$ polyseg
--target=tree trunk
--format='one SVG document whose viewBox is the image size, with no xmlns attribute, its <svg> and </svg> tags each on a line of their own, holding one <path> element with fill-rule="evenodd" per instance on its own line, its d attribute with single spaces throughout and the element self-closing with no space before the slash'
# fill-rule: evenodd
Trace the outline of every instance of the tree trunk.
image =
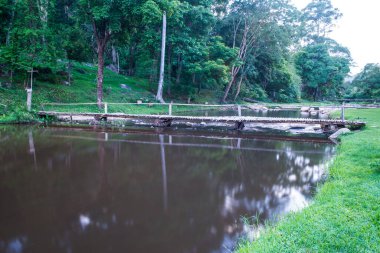
<svg viewBox="0 0 380 253">
<path fill-rule="evenodd" d="M 112 45 L 111 49 L 112 59 L 112 63 L 111 68 L 114 72 L 119 73 L 119 64 L 118 53 L 115 47 Z"/>
<path fill-rule="evenodd" d="M 179 54 L 177 60 L 177 64 L 176 79 L 176 84 L 177 86 L 180 82 L 182 71 L 182 61 L 181 54 Z"/>
<path fill-rule="evenodd" d="M 120 71 L 120 63 L 119 54 L 117 51 L 117 72 L 119 75 Z"/>
<path fill-rule="evenodd" d="M 165 59 L 165 55 L 166 37 L 166 12 L 164 12 L 163 15 L 163 19 L 162 38 L 161 55 L 160 74 L 156 99 L 162 103 L 165 103 L 162 96 L 163 92 L 164 78 L 164 73 Z"/>
<path fill-rule="evenodd" d="M 240 69 L 240 67 L 238 67 L 234 66 L 233 68 L 232 66 L 231 75 L 231 79 L 226 87 L 224 95 L 221 102 L 226 103 L 226 100 L 233 83 L 234 83 L 236 76 Z"/>
<path fill-rule="evenodd" d="M 201 92 L 202 87 L 202 83 L 200 80 L 198 83 L 198 94 L 202 93 Z M 200 77 L 199 79 L 201 79 Z M 219 83 L 219 82 L 218 81 L 218 83 Z"/>
<path fill-rule="evenodd" d="M 12 87 L 13 85 L 13 69 L 11 69 L 10 72 L 10 83 Z"/>
<path fill-rule="evenodd" d="M 18 0 L 15 0 L 13 4 L 14 4 L 14 8 L 13 6 L 11 13 L 11 16 L 8 29 L 6 37 L 6 46 L 9 46 L 10 44 L 11 30 L 12 32 L 14 18 L 15 14 L 15 10 L 17 5 Z"/>
<path fill-rule="evenodd" d="M 133 76 L 134 75 L 135 59 L 134 55 L 135 53 L 135 46 L 133 45 L 131 45 L 129 49 L 129 59 L 128 74 L 129 76 Z"/>
<path fill-rule="evenodd" d="M 47 29 L 48 21 L 48 1 L 38 0 L 36 2 L 37 4 L 38 12 L 42 25 L 43 29 L 45 30 Z M 46 40 L 45 33 L 42 33 L 42 42 L 45 47 L 46 47 Z"/>
<path fill-rule="evenodd" d="M 225 90 L 224 95 L 221 101 L 222 103 L 226 103 L 226 101 L 230 88 L 231 88 L 234 81 L 234 78 L 233 78 L 229 81 L 228 85 L 227 85 Z"/>
<path fill-rule="evenodd" d="M 97 102 L 99 109 L 102 107 L 103 97 L 103 90 L 104 70 L 104 61 L 105 41 L 99 41 L 98 44 L 98 61 L 97 80 Z"/>
<path fill-rule="evenodd" d="M 314 93 L 314 101 L 318 100 L 317 99 L 318 87 L 316 87 Z"/>
<path fill-rule="evenodd" d="M 238 83 L 237 89 L 234 99 L 235 102 L 238 97 L 241 90 L 241 86 L 243 78 L 243 74 L 242 76 L 241 74 L 240 79 Z"/>
<path fill-rule="evenodd" d="M 117 64 L 117 55 L 115 47 L 112 45 L 111 47 L 112 61 L 113 65 L 116 66 Z"/>
<path fill-rule="evenodd" d="M 171 63 L 172 47 L 173 46 L 169 45 L 168 52 L 168 65 L 167 70 L 168 68 L 167 83 L 167 95 L 170 96 L 171 96 L 171 72 L 172 68 Z"/>
</svg>

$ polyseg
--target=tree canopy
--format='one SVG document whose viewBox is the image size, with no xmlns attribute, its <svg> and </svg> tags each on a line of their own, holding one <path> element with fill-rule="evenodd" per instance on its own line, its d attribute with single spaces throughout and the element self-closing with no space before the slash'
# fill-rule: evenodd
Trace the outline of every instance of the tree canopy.
<svg viewBox="0 0 380 253">
<path fill-rule="evenodd" d="M 59 71 L 63 62 L 67 69 L 71 61 L 95 63 L 98 67 L 97 82 L 97 99 L 100 104 L 103 96 L 103 70 L 107 67 L 122 74 L 148 79 L 151 91 L 156 92 L 159 74 L 162 20 L 163 12 L 167 12 L 167 31 L 164 86 L 164 97 L 171 99 L 185 99 L 189 100 L 202 96 L 202 91 L 211 91 L 214 97 L 224 102 L 245 99 L 282 101 L 295 101 L 301 98 L 322 99 L 341 97 L 345 92 L 342 83 L 349 71 L 351 60 L 349 50 L 328 37 L 336 22 L 343 15 L 332 5 L 330 0 L 314 0 L 301 12 L 286 0 L 134 0 L 38 0 L 0 0 L 0 62 L 3 75 L 25 75 L 25 71 L 34 68 L 53 73 Z"/>
</svg>

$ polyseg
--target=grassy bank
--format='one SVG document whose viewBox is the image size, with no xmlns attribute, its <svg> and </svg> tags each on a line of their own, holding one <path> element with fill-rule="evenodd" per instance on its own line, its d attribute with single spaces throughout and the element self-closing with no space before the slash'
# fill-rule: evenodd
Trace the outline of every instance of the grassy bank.
<svg viewBox="0 0 380 253">
<path fill-rule="evenodd" d="M 380 252 L 380 109 L 369 109 L 367 110 L 347 110 L 347 119 L 364 119 L 368 124 L 364 130 L 343 136 L 341 145 L 339 147 L 338 154 L 332 166 L 329 170 L 328 180 L 319 190 L 313 203 L 301 212 L 288 215 L 275 225 L 266 228 L 259 239 L 253 242 L 243 241 L 237 251 L 241 253 L 250 252 Z"/>
<path fill-rule="evenodd" d="M 83 103 L 96 102 L 96 77 L 97 67 L 89 64 L 83 64 L 75 62 L 72 69 L 72 82 L 70 85 L 66 84 L 61 84 L 49 79 L 44 75 L 35 81 L 33 87 L 33 105 L 32 110 L 37 111 L 41 109 L 40 105 L 43 103 L 57 102 L 64 103 Z M 149 101 L 154 101 L 154 94 L 149 91 L 150 88 L 147 80 L 123 76 L 106 69 L 104 76 L 104 101 L 111 102 L 136 102 L 136 100 Z M 37 120 L 34 113 L 30 114 L 26 112 L 26 92 L 24 86 L 24 78 L 18 77 L 11 86 L 4 86 L 9 80 L 1 76 L 0 81 L 1 84 L 0 89 L 0 123 L 23 122 L 31 122 Z M 47 80 L 40 80 L 44 78 Z"/>
<path fill-rule="evenodd" d="M 10 82 L 9 77 L 0 76 L 0 123 L 14 123 L 38 121 L 35 112 L 41 109 L 41 104 L 46 103 L 92 103 L 96 102 L 96 83 L 97 67 L 93 65 L 83 63 L 73 62 L 72 71 L 72 80 L 71 84 L 65 84 L 61 83 L 55 79 L 56 76 L 45 74 L 38 74 L 33 86 L 33 100 L 32 113 L 26 112 L 26 93 L 24 85 L 25 76 L 19 75 L 15 77 L 12 85 L 8 85 Z M 148 103 L 155 102 L 155 97 L 154 90 L 157 84 L 151 84 L 148 80 L 134 77 L 130 77 L 115 73 L 105 68 L 104 79 L 104 85 L 103 89 L 105 102 L 114 103 L 134 103 L 138 100 Z M 140 113 L 168 113 L 168 105 L 147 106 L 118 105 L 113 104 L 108 106 L 109 112 Z M 99 112 L 97 105 L 80 105 L 73 107 L 58 106 L 47 108 L 48 109 L 58 111 L 89 112 Z M 196 103 L 216 103 L 218 100 L 217 92 L 212 90 L 203 90 L 197 97 L 190 102 Z M 188 100 L 174 95 L 170 98 L 165 98 L 169 101 L 173 101 L 185 103 Z M 189 110 L 189 107 L 175 107 L 172 112 Z"/>
</svg>

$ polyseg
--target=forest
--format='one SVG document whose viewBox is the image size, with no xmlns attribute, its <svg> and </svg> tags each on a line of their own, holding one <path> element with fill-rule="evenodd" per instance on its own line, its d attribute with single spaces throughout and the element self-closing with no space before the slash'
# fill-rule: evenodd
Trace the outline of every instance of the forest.
<svg viewBox="0 0 380 253">
<path fill-rule="evenodd" d="M 343 97 L 358 98 L 374 98 L 380 96 L 380 65 L 369 63 L 359 75 L 347 82 L 352 60 L 349 50 L 328 36 L 343 14 L 332 5 L 330 0 L 312 0 L 301 12 L 287 0 L 72 0 L 0 0 L 0 75 L 4 87 L 27 86 L 30 70 L 36 71 L 37 80 L 47 81 L 57 85 L 70 85 L 74 82 L 72 72 L 74 62 L 91 64 L 97 67 L 97 75 L 93 88 L 97 88 L 97 102 L 103 101 L 105 69 L 127 76 L 145 79 L 149 84 L 149 91 L 155 93 L 158 87 L 162 51 L 161 43 L 164 18 L 166 34 L 163 89 L 163 99 L 190 101 L 206 94 L 223 103 L 238 101 L 261 101 L 296 102 L 302 99 L 315 101 L 332 100 Z"/>
</svg>

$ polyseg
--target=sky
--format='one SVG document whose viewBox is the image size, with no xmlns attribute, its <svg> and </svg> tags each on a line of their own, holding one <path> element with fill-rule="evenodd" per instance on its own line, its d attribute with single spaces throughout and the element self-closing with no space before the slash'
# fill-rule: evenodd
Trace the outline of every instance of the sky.
<svg viewBox="0 0 380 253">
<path fill-rule="evenodd" d="M 355 64 L 351 69 L 351 74 L 356 74 L 362 70 L 367 63 L 380 63 L 380 0 L 331 0 L 333 6 L 339 9 L 343 13 L 343 17 L 338 22 L 330 37 L 349 49 Z M 298 9 L 303 9 L 311 0 L 291 0 Z"/>
</svg>

